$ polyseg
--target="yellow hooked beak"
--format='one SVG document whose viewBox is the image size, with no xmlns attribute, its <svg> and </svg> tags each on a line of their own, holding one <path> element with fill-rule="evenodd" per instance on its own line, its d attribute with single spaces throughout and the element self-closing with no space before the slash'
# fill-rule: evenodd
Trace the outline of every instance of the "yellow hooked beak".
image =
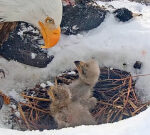
<svg viewBox="0 0 150 135">
<path fill-rule="evenodd" d="M 46 19 L 45 23 L 43 23 L 39 21 L 40 30 L 44 40 L 45 44 L 45 45 L 40 48 L 50 48 L 56 45 L 58 42 L 60 38 L 61 31 L 60 26 L 57 28 L 52 27 L 53 24 L 50 24 L 52 23 L 47 21 L 51 21 Z"/>
</svg>

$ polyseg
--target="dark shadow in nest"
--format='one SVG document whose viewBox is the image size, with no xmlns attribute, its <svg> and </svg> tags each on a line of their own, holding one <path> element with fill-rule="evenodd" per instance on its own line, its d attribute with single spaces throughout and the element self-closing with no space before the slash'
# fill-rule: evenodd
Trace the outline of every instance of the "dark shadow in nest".
<svg viewBox="0 0 150 135">
<path fill-rule="evenodd" d="M 117 122 L 118 121 L 134 116 L 147 109 L 147 107 L 148 103 L 143 104 L 137 96 L 135 92 L 135 87 L 136 81 L 134 81 L 130 73 L 128 72 L 117 69 L 112 69 L 105 67 L 101 69 L 101 74 L 97 83 L 94 88 L 93 96 L 97 98 L 98 102 L 94 109 L 90 111 L 92 112 L 91 113 L 96 120 L 98 124 Z M 35 88 L 31 89 L 26 89 L 22 94 L 22 96 L 28 101 L 25 103 L 19 103 L 19 106 L 22 108 L 17 110 L 19 110 L 22 117 L 18 119 L 15 115 L 14 118 L 20 126 L 20 130 L 23 126 L 25 128 L 23 129 L 36 130 L 53 129 L 57 129 L 57 124 L 51 116 L 50 117 L 49 111 L 50 99 L 47 93 L 47 90 L 49 90 L 50 86 L 48 86 L 45 88 L 40 87 L 40 85 L 36 85 Z M 60 84 L 69 84 L 74 80 L 78 78 L 78 73 L 75 69 L 72 75 L 69 70 L 65 72 L 61 75 L 57 77 L 57 82 Z M 13 114 L 15 110 L 12 109 Z"/>
</svg>

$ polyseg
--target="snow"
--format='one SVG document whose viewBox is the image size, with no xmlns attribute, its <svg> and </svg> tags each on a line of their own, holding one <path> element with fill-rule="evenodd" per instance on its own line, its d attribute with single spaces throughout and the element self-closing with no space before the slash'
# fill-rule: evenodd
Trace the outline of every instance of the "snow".
<svg viewBox="0 0 150 135">
<path fill-rule="evenodd" d="M 46 84 L 45 83 L 41 83 L 41 85 L 39 85 L 43 88 L 46 88 Z"/>
<path fill-rule="evenodd" d="M 35 59 L 35 58 L 37 54 L 33 53 L 31 53 L 31 58 L 34 59 Z"/>
<path fill-rule="evenodd" d="M 15 109 L 17 108 L 16 105 L 11 105 L 12 108 Z"/>
<path fill-rule="evenodd" d="M 134 18 L 128 22 L 124 23 L 120 22 L 111 14 L 107 15 L 106 19 L 99 27 L 88 32 L 84 32 L 75 36 L 75 35 L 68 36 L 62 35 L 61 39 L 57 46 L 53 48 L 49 49 L 49 54 L 55 56 L 54 60 L 46 68 L 42 69 L 32 67 L 12 61 L 9 62 L 2 58 L 0 58 L 0 69 L 4 69 L 7 77 L 0 80 L 0 89 L 6 94 L 13 97 L 18 101 L 23 99 L 19 96 L 20 92 L 27 87 L 32 88 L 35 84 L 39 83 L 40 84 L 48 80 L 53 81 L 55 76 L 59 74 L 67 69 L 71 69 L 75 68 L 73 62 L 76 60 L 86 60 L 93 57 L 98 60 L 100 66 L 107 66 L 112 68 L 117 68 L 125 70 L 130 72 L 134 75 L 141 74 L 150 74 L 150 32 L 150 6 L 146 6 L 138 3 L 132 2 L 132 3 L 126 0 L 122 0 L 118 1 L 112 1 L 107 4 L 104 2 L 97 2 L 101 5 L 106 5 L 110 4 L 117 8 L 125 7 L 133 11 L 133 12 L 143 14 L 143 16 Z M 37 131 L 30 131 L 22 132 L 13 130 L 5 129 L 3 128 L 9 128 L 9 126 L 6 122 L 8 118 L 7 117 L 10 113 L 9 107 L 5 106 L 0 111 L 1 115 L 0 116 L 0 134 L 13 135 L 47 135 L 51 134 L 56 135 L 73 135 L 77 134 L 84 135 L 96 134 L 109 135 L 143 135 L 149 135 L 150 131 L 149 124 L 150 126 L 150 108 L 136 116 L 116 123 L 111 124 L 107 124 L 95 126 L 82 126 L 74 128 L 70 128 L 59 130 L 45 131 L 41 132 Z M 137 92 L 141 97 L 142 101 L 145 102 L 150 100 L 150 76 L 144 76 L 142 77 L 138 77 L 136 86 Z M 133 68 L 133 66 L 136 61 L 141 61 L 143 65 L 142 70 L 138 71 Z M 125 62 L 126 66 L 123 66 Z"/>
<path fill-rule="evenodd" d="M 54 84 L 52 82 L 48 81 L 46 82 L 48 86 L 54 86 Z"/>
<path fill-rule="evenodd" d="M 15 112 L 15 114 L 19 119 L 20 117 L 20 112 Z"/>
<path fill-rule="evenodd" d="M 75 75 L 77 73 L 73 71 L 72 71 L 67 73 L 70 75 Z"/>
</svg>

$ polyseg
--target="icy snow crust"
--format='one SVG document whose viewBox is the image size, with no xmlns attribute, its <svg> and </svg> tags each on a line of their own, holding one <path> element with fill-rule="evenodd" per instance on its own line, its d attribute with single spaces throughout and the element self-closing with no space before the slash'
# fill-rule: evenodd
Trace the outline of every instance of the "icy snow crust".
<svg viewBox="0 0 150 135">
<path fill-rule="evenodd" d="M 34 87 L 35 84 L 44 82 L 49 81 L 55 76 L 61 72 L 74 67 L 73 61 L 78 60 L 86 60 L 94 56 L 99 62 L 100 66 L 106 66 L 126 70 L 132 73 L 132 75 L 141 74 L 149 74 L 150 72 L 150 18 L 150 6 L 147 6 L 136 3 L 132 3 L 126 0 L 121 0 L 119 1 L 114 1 L 107 4 L 111 4 L 117 8 L 125 7 L 137 13 L 143 14 L 143 17 L 138 17 L 129 21 L 125 23 L 119 22 L 115 19 L 113 15 L 108 15 L 103 23 L 97 28 L 88 32 L 83 33 L 76 36 L 68 36 L 62 35 L 61 40 L 55 48 L 49 49 L 49 54 L 55 56 L 54 60 L 44 69 L 35 68 L 28 66 L 12 61 L 9 62 L 2 58 L 0 58 L 0 68 L 5 70 L 6 78 L 0 79 L 0 88 L 4 93 L 13 97 L 18 101 L 23 100 L 19 95 L 22 89 L 29 87 Z M 57 135 L 72 135 L 76 134 L 85 135 L 97 134 L 106 135 L 104 134 L 111 135 L 150 135 L 150 128 L 148 127 L 150 124 L 150 108 L 135 117 L 122 121 L 112 124 L 108 124 L 96 126 L 83 126 L 74 128 L 70 128 L 61 130 L 46 131 L 42 132 L 36 131 L 30 132 L 28 131 L 24 132 L 14 131 L 6 129 L 1 129 L 0 134 L 11 135 L 46 135 L 50 134 Z M 150 101 L 150 76 L 138 78 L 136 86 L 139 90 L 136 92 L 140 94 L 143 101 Z M 9 108 L 5 105 L 1 111 L 0 109 L 0 128 L 10 128 L 8 124 L 6 124 L 7 119 L 7 115 L 9 115 Z M 138 71 L 133 68 L 135 61 L 143 61 L 143 66 L 142 70 Z M 106 5 L 106 2 L 97 2 L 101 5 Z M 123 66 L 123 62 L 127 64 L 127 66 Z"/>
</svg>

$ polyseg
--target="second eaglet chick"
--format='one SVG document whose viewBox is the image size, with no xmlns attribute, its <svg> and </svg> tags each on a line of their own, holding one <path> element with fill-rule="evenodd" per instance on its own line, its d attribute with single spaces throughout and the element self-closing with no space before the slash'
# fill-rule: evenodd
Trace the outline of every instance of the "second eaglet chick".
<svg viewBox="0 0 150 135">
<path fill-rule="evenodd" d="M 76 61 L 74 62 L 76 66 L 79 73 L 79 79 L 76 80 L 72 82 L 69 86 L 69 87 L 72 97 L 73 102 L 80 102 L 81 104 L 89 109 L 91 109 L 95 106 L 97 102 L 96 98 L 92 97 L 93 92 L 93 88 L 98 80 L 99 78 L 100 73 L 100 69 L 98 64 L 97 61 L 92 59 L 93 60 L 86 61 L 88 62 Z"/>
<path fill-rule="evenodd" d="M 66 107 L 70 104 L 71 100 L 71 95 L 70 91 L 67 87 L 59 85 L 52 87 L 48 92 L 49 97 L 50 95 L 51 100 L 50 111 L 51 115 L 53 115 L 59 112 L 61 109 Z"/>
<path fill-rule="evenodd" d="M 86 125 L 96 124 L 96 122 L 92 116 L 87 108 L 83 107 L 80 103 L 76 102 L 72 102 L 71 99 L 70 93 L 69 89 L 66 88 L 62 86 L 58 86 L 48 91 L 48 93 L 50 96 L 52 100 L 52 102 L 50 106 L 50 113 L 54 118 L 58 124 L 58 128 L 71 127 L 73 126 Z"/>
</svg>

